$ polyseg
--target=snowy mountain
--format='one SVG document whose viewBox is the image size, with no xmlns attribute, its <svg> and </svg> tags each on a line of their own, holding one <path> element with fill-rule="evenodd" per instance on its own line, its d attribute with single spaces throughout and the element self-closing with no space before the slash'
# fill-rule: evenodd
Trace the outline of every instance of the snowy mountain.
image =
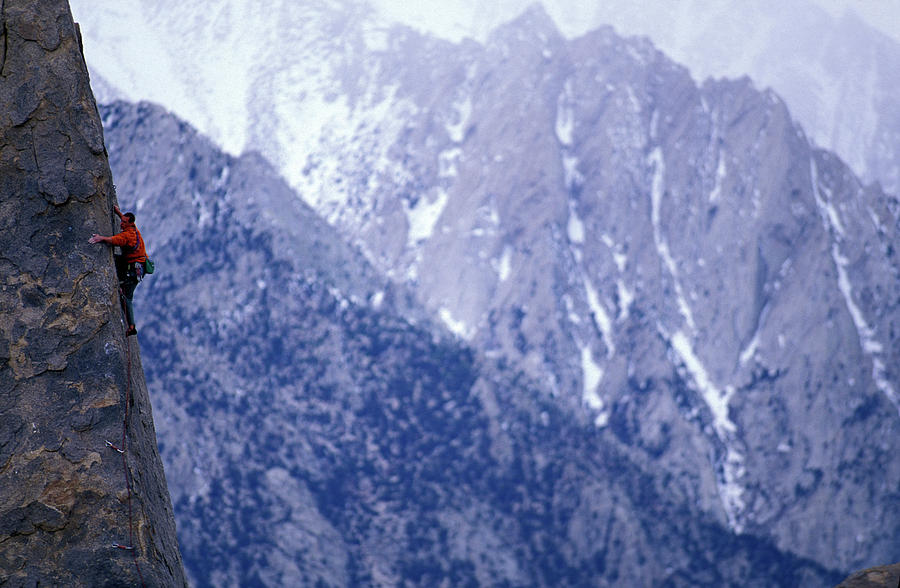
<svg viewBox="0 0 900 588">
<path fill-rule="evenodd" d="M 635 2 L 620 0 L 586 3 L 575 0 L 546 1 L 546 9 L 570 39 L 604 25 L 613 25 L 619 34 L 645 36 L 670 57 L 689 68 L 695 79 L 750 76 L 760 88 L 770 87 L 783 97 L 795 117 L 818 145 L 835 152 L 868 181 L 880 181 L 889 193 L 900 194 L 900 157 L 897 150 L 900 143 L 900 113 L 894 97 L 900 63 L 900 8 L 889 1 L 863 3 L 796 0 L 781 3 L 768 0 L 725 2 L 718 0 L 685 0 L 677 2 Z M 389 0 L 375 1 L 382 13 L 439 36 L 458 40 L 467 35 L 483 41 L 495 27 L 533 4 L 527 0 L 509 0 L 492 4 L 489 10 L 470 0 L 448 0 L 438 9 L 430 5 L 414 11 Z"/>
<path fill-rule="evenodd" d="M 890 456 L 898 427 L 896 308 L 896 201 L 875 189 L 864 189 L 839 160 L 812 147 L 775 94 L 758 92 L 748 81 L 710 82 L 698 88 L 687 73 L 644 42 L 623 40 L 607 29 L 568 43 L 538 9 L 494 33 L 486 45 L 457 46 L 397 29 L 390 38 L 397 49 L 371 64 L 379 88 L 390 88 L 403 129 L 388 133 L 386 158 L 349 140 L 335 167 L 309 168 L 307 198 L 357 242 L 386 274 L 414 285 L 424 305 L 462 337 L 491 356 L 511 359 L 569 407 L 586 407 L 593 420 L 640 446 L 683 483 L 682 491 L 739 532 L 752 529 L 779 537 L 779 544 L 803 555 L 848 565 L 867 541 L 889 553 L 896 541 L 890 532 L 852 538 L 838 547 L 822 541 L 823 530 L 799 522 L 824 519 L 823 504 L 854 504 L 880 471 L 894 471 Z M 845 449 L 823 451 L 823 426 L 851 445 L 875 452 L 859 488 L 845 479 Z M 890 515 L 893 492 L 886 490 L 850 528 Z"/>
<path fill-rule="evenodd" d="M 412 325 L 397 295 L 378 295 L 384 286 L 339 235 L 301 206 L 262 158 L 224 155 L 192 129 L 155 106 L 119 103 L 103 108 L 104 127 L 120 195 L 139 199 L 138 219 L 158 270 L 139 287 L 137 298 L 141 343 L 185 564 L 194 586 L 417 585 L 821 585 L 835 584 L 842 575 L 830 567 L 777 549 L 770 539 L 752 533 L 736 534 L 674 484 L 673 476 L 632 441 L 574 416 L 519 370 L 490 359 L 426 320 Z"/>
<path fill-rule="evenodd" d="M 355 101 L 343 102 L 350 86 L 364 93 L 368 72 L 361 66 L 385 45 L 392 20 L 401 18 L 420 28 L 457 42 L 468 36 L 483 42 L 494 28 L 524 11 L 531 0 L 506 0 L 489 4 L 460 0 L 414 6 L 382 0 L 369 4 L 355 0 L 254 3 L 232 0 L 210 4 L 131 0 L 71 1 L 87 40 L 86 55 L 96 82 L 101 83 L 100 102 L 114 98 L 154 101 L 183 117 L 233 155 L 250 148 L 267 154 L 295 187 L 299 187 L 302 155 L 320 140 L 324 127 L 345 123 L 351 128 L 384 114 L 363 112 Z M 751 76 L 759 88 L 771 87 L 785 99 L 794 117 L 819 146 L 834 151 L 868 182 L 879 180 L 887 193 L 900 194 L 900 108 L 893 98 L 900 69 L 900 43 L 848 13 L 837 18 L 809 0 L 728 2 L 714 0 L 638 3 L 622 0 L 597 3 L 557 0 L 546 8 L 570 39 L 610 23 L 620 34 L 645 35 L 672 58 L 689 67 L 694 78 Z M 278 130 L 273 134 L 260 133 L 259 128 Z"/>
<path fill-rule="evenodd" d="M 539 7 L 493 32 L 484 43 L 444 41 L 404 27 L 378 28 L 363 5 L 286 2 L 269 11 L 229 12 L 228 4 L 202 14 L 167 2 L 145 13 L 169 56 L 198 55 L 196 61 L 147 64 L 176 72 L 165 92 L 187 96 L 202 121 L 238 116 L 242 125 L 200 128 L 233 150 L 256 147 L 298 191 L 304 205 L 261 157 L 229 158 L 159 111 L 114 108 L 104 117 L 119 194 L 134 193 L 147 226 L 167 227 L 160 240 L 179 276 L 191 276 L 189 289 L 166 277 L 147 284 L 155 321 L 145 336 L 160 365 L 150 388 L 168 396 L 161 436 L 200 428 L 208 449 L 195 455 L 168 442 L 163 454 L 178 470 L 177 513 L 196 547 L 213 541 L 201 525 L 249 502 L 266 507 L 269 524 L 290 520 L 277 569 L 301 575 L 305 546 L 315 543 L 322 571 L 349 573 L 327 581 L 389 583 L 420 569 L 382 543 L 387 535 L 412 546 L 426 532 L 439 534 L 420 555 L 439 576 L 559 584 L 555 569 L 570 570 L 573 585 L 596 574 L 612 585 L 624 569 L 640 570 L 638 583 L 739 581 L 720 568 L 706 581 L 694 574 L 717 556 L 708 547 L 720 540 L 745 557 L 800 558 L 818 574 L 882 563 L 897 553 L 898 426 L 898 201 L 875 186 L 865 186 L 839 158 L 813 145 L 779 96 L 744 79 L 697 82 L 644 39 L 624 39 L 608 27 L 568 40 Z M 222 565 L 235 544 L 265 571 L 252 508 L 220 547 Z M 307 510 L 286 514 L 271 497 L 277 487 L 293 488 L 278 497 L 306 496 Z M 688 552 L 663 565 L 658 539 L 681 545 L 677 529 L 686 529 Z M 224 72 L 207 66 L 232 49 L 254 67 Z M 465 551 L 486 520 L 498 521 L 481 550 Z M 275 31 L 274 40 L 244 35 L 237 18 L 255 30 Z M 356 505 L 347 512 L 326 503 L 331 492 Z M 399 504 L 411 496 L 432 497 L 407 513 Z M 205 35 L 218 40 L 218 53 L 196 49 Z M 796 584 L 779 566 L 768 583 Z M 430 523 L 414 533 L 405 523 L 425 514 Z M 469 491 L 474 503 L 445 492 L 448 485 Z M 401 479 L 405 493 L 378 498 Z M 269 412 L 290 405 L 286 424 Z M 446 552 L 467 564 L 447 570 Z M 346 476 L 373 469 L 368 483 Z M 262 211 L 280 209 L 280 228 Z M 486 562 L 475 562 L 483 550 L 500 554 Z M 200 546 L 187 565 L 203 566 Z M 224 85 L 232 90 L 222 102 L 214 88 Z M 507 530 L 524 546 L 502 543 Z M 214 458 L 224 438 L 228 456 Z M 308 524 L 326 530 L 307 538 Z M 626 546 L 612 536 L 636 538 Z"/>
<path fill-rule="evenodd" d="M 900 108 L 893 96 L 900 78 L 900 38 L 888 20 L 882 24 L 883 30 L 895 32 L 892 37 L 872 27 L 853 12 L 867 7 L 849 2 L 847 11 L 836 18 L 810 1 L 772 2 L 765 0 L 726 3 L 713 0 L 691 0 L 657 6 L 651 19 L 638 3 L 617 1 L 599 3 L 593 21 L 612 24 L 621 33 L 650 36 L 656 46 L 672 58 L 689 67 L 695 79 L 750 76 L 759 88 L 772 88 L 785 100 L 792 114 L 817 145 L 835 152 L 867 182 L 880 181 L 888 193 L 900 194 Z M 570 30 L 580 25 L 573 11 L 552 12 L 563 23 L 571 15 Z M 900 17 L 894 4 L 894 23 Z"/>
</svg>

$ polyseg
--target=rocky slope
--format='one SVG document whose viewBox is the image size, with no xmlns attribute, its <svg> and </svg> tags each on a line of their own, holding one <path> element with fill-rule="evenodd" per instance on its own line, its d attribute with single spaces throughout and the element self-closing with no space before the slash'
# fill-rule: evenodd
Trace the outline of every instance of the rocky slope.
<svg viewBox="0 0 900 588">
<path fill-rule="evenodd" d="M 820 564 L 782 552 L 769 540 L 749 532 L 739 536 L 677 489 L 676 478 L 611 431 L 577 419 L 515 365 L 490 359 L 424 319 L 411 323 L 405 301 L 295 195 L 262 158 L 225 156 L 208 141 L 155 106 L 118 103 L 104 109 L 103 119 L 121 197 L 136 201 L 148 246 L 161 268 L 138 288 L 137 309 L 148 374 L 187 567 L 194 585 L 611 585 L 827 585 L 842 577 Z"/>
<path fill-rule="evenodd" d="M 458 335 L 489 356 L 507 358 L 577 414 L 585 414 L 675 479 L 671 488 L 733 530 L 767 535 L 784 549 L 849 570 L 889 559 L 896 550 L 899 422 L 896 366 L 900 364 L 896 199 L 861 183 L 837 157 L 813 147 L 776 94 L 758 91 L 749 80 L 711 81 L 698 88 L 688 74 L 645 41 L 622 39 L 606 28 L 568 42 L 537 8 L 494 33 L 485 45 L 447 43 L 404 29 L 391 30 L 389 48 L 369 58 L 372 79 L 347 87 L 352 100 L 391 113 L 375 127 L 328 126 L 333 137 L 308 155 L 303 174 L 304 197 L 352 238 L 385 273 L 415 289 L 424 305 Z"/>
<path fill-rule="evenodd" d="M 184 586 L 184 574 L 175 533 L 174 519 L 156 443 L 153 421 L 137 342 L 125 339 L 111 254 L 106 248 L 87 244 L 91 233 L 112 233 L 111 208 L 115 199 L 98 112 L 90 89 L 78 33 L 64 0 L 4 0 L 0 5 L 0 255 L 0 557 L 0 584 L 11 586 L 65 585 L 70 586 Z M 110 440 L 125 450 L 122 454 L 107 445 Z"/>
</svg>

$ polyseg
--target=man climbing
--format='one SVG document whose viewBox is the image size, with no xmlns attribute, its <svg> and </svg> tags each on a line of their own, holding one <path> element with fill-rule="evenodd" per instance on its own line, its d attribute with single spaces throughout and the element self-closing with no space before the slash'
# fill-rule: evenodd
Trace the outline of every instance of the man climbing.
<svg viewBox="0 0 900 588">
<path fill-rule="evenodd" d="M 144 265 L 147 261 L 147 257 L 143 239 L 135 224 L 135 215 L 130 212 L 123 214 L 117 205 L 112 209 L 120 219 L 121 232 L 112 236 L 105 236 L 94 234 L 88 241 L 93 244 L 103 242 L 109 245 L 121 247 L 121 254 L 115 256 L 115 263 L 120 289 L 120 295 L 123 301 L 128 326 L 126 332 L 127 336 L 137 335 L 137 331 L 134 320 L 133 309 L 133 294 L 136 287 L 144 275 Z"/>
</svg>

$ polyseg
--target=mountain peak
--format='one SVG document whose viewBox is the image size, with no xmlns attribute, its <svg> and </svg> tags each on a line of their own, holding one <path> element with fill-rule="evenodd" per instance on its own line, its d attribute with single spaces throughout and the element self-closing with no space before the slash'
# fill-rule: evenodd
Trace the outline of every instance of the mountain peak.
<svg viewBox="0 0 900 588">
<path fill-rule="evenodd" d="M 493 39 L 502 39 L 511 36 L 521 37 L 522 32 L 539 37 L 543 40 L 562 41 L 563 37 L 557 25 L 553 19 L 547 12 L 543 5 L 539 3 L 533 3 L 519 16 L 499 27 L 490 35 L 488 43 Z"/>
</svg>

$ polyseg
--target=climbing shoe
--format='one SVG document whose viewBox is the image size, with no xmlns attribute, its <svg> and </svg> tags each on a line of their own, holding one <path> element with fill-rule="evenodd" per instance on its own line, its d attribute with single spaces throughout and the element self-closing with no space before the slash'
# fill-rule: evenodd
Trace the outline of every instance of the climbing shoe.
<svg viewBox="0 0 900 588">
<path fill-rule="evenodd" d="M 130 325 L 126 331 L 126 336 L 132 336 L 137 334 L 137 330 L 135 326 L 136 325 Z"/>
</svg>

